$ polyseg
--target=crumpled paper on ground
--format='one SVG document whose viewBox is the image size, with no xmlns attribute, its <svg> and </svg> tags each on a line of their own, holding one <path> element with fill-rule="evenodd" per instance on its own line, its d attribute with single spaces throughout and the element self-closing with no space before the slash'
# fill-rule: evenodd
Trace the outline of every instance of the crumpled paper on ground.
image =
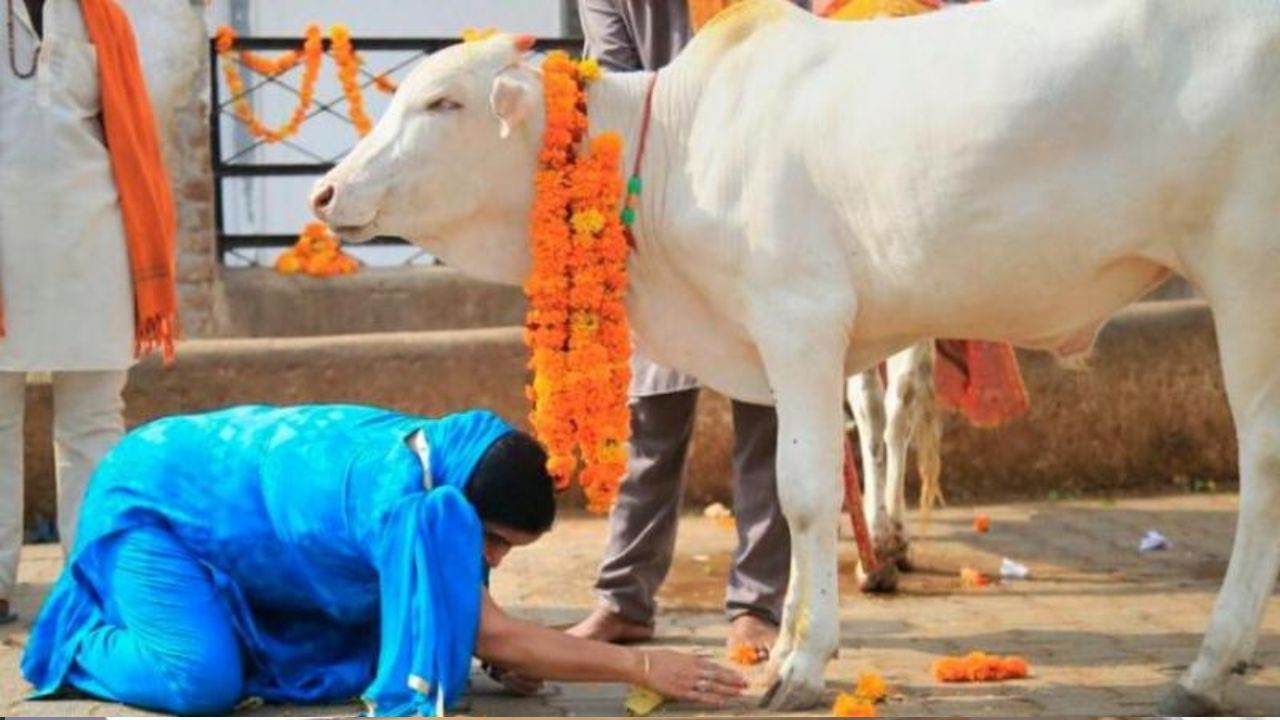
<svg viewBox="0 0 1280 720">
<path fill-rule="evenodd" d="M 1154 551 L 1171 549 L 1173 546 L 1171 541 L 1156 530 L 1148 530 L 1141 540 L 1139 546 L 1139 551 L 1145 553 Z"/>
<path fill-rule="evenodd" d="M 1004 579 L 1025 579 L 1029 578 L 1031 574 L 1029 568 L 1025 565 L 1006 557 L 1002 559 L 1000 569 L 1000 577 Z"/>
</svg>

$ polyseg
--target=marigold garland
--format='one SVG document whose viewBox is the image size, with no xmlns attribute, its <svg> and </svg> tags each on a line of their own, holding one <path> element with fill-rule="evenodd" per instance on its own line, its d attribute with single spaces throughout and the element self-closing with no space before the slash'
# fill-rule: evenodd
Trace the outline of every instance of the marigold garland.
<svg viewBox="0 0 1280 720">
<path fill-rule="evenodd" d="M 585 85 L 597 72 L 592 65 L 574 62 L 563 52 L 550 52 L 542 64 L 546 123 L 535 181 L 535 199 L 531 217 L 532 271 L 524 287 L 529 300 L 525 338 L 531 354 L 529 365 L 534 375 L 527 392 L 533 406 L 530 420 L 549 454 L 548 468 L 564 490 L 576 472 L 591 511 L 604 512 L 610 509 L 626 466 L 630 421 L 626 392 L 630 379 L 630 331 L 624 303 L 628 249 L 618 206 L 622 193 L 622 139 L 614 132 L 592 137 L 584 154 L 578 150 L 588 131 Z"/>
<path fill-rule="evenodd" d="M 376 89 L 387 94 L 394 94 L 398 88 L 398 84 L 393 81 L 386 73 L 375 76 L 373 82 Z"/>
<path fill-rule="evenodd" d="M 305 226 L 296 243 L 277 258 L 274 267 L 281 274 L 302 274 L 319 277 L 328 277 L 354 273 L 358 267 L 358 261 L 343 252 L 339 242 L 323 223 L 313 222 Z"/>
<path fill-rule="evenodd" d="M 348 114 L 358 133 L 362 138 L 371 131 L 373 124 L 366 111 L 359 81 L 359 71 L 363 61 L 355 52 L 352 44 L 349 30 L 345 25 L 337 24 L 330 28 L 330 51 L 338 67 L 338 78 L 348 105 Z"/>
<path fill-rule="evenodd" d="M 250 134 L 269 143 L 276 143 L 296 135 L 314 103 L 315 89 L 324 53 L 324 37 L 317 25 L 309 25 L 300 50 L 288 50 L 273 59 L 248 50 L 235 51 L 237 35 L 230 26 L 222 26 L 215 32 L 215 48 L 223 64 L 223 73 L 234 103 L 236 117 L 249 128 Z M 271 128 L 258 118 L 245 92 L 245 84 L 239 64 L 264 77 L 275 77 L 289 71 L 305 60 L 305 71 L 299 87 L 299 101 L 287 122 L 277 128 Z M 331 53 L 338 67 L 338 78 L 348 105 L 348 114 L 359 135 L 364 136 L 372 129 L 373 122 L 368 115 L 359 81 L 359 72 L 364 63 L 363 57 L 354 49 L 348 28 L 335 24 L 330 30 Z M 399 86 L 388 76 L 382 73 L 373 78 L 372 86 L 382 92 L 392 95 Z"/>
<path fill-rule="evenodd" d="M 224 26 L 217 31 L 215 47 L 223 61 L 223 73 L 234 103 L 236 117 L 247 126 L 254 136 L 272 143 L 281 141 L 296 134 L 307 115 L 314 101 L 314 95 L 323 53 L 323 37 L 317 25 L 311 25 L 307 29 L 301 57 L 305 60 L 304 74 L 299 89 L 299 100 L 288 121 L 276 129 L 269 127 L 256 116 L 245 90 L 245 83 L 233 56 L 236 37 L 233 30 Z M 264 75 L 273 76 L 297 64 L 297 60 L 286 54 L 274 59 L 265 59 L 243 50 L 240 54 L 240 62 Z"/>
</svg>

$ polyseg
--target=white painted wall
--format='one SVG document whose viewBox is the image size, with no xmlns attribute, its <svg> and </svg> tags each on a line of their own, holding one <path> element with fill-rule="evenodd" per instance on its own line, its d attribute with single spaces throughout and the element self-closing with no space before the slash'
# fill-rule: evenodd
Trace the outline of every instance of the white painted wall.
<svg viewBox="0 0 1280 720">
<path fill-rule="evenodd" d="M 496 27 L 505 31 L 526 32 L 542 37 L 564 36 L 562 0 L 248 0 L 248 28 L 236 28 L 241 34 L 301 38 L 307 24 L 315 23 L 326 29 L 337 22 L 349 26 L 358 50 L 360 37 L 457 37 L 465 27 Z M 305 203 L 313 177 L 226 181 L 223 186 L 227 230 L 233 232 L 292 233 L 311 219 Z M 353 128 L 335 117 L 321 116 L 305 123 L 295 142 L 331 160 L 343 154 L 357 138 Z M 297 98 L 282 89 L 269 87 L 254 95 L 256 112 L 270 125 L 281 125 L 291 113 Z M 295 150 L 279 145 L 256 149 L 251 159 L 256 162 L 286 162 L 311 161 Z M 408 249 L 361 249 L 355 254 L 373 264 L 397 264 L 414 254 Z M 210 32 L 231 20 L 233 0 L 212 0 L 205 13 Z M 331 61 L 326 60 L 316 98 L 323 102 L 342 98 Z M 223 155 L 228 158 L 248 141 L 245 133 L 233 131 L 236 121 L 228 117 L 223 123 Z M 376 73 L 410 58 L 412 54 L 367 52 L 368 68 Z M 364 95 L 371 115 L 376 119 L 386 105 L 387 97 L 371 89 Z M 254 262 L 271 263 L 277 252 L 246 253 Z M 293 70 L 286 78 L 296 87 L 301 68 Z M 403 77 L 408 67 L 393 73 L 392 77 Z"/>
</svg>

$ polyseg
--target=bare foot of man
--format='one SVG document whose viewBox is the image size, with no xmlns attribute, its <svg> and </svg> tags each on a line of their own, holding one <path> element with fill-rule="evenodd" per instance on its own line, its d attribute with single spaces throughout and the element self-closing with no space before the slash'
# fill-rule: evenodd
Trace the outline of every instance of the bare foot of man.
<svg viewBox="0 0 1280 720">
<path fill-rule="evenodd" d="M 769 657 L 770 649 L 776 640 L 779 632 L 778 627 L 772 623 L 758 616 L 747 613 L 738 616 L 731 621 L 727 644 L 731 656 L 735 655 L 735 648 L 750 648 L 755 650 L 755 659 L 757 663 L 766 661 Z"/>
<path fill-rule="evenodd" d="M 653 638 L 654 630 L 652 625 L 637 623 L 628 620 L 608 608 L 600 607 L 584 620 L 566 631 L 569 634 L 577 637 L 617 644 L 624 644 L 648 641 Z"/>
</svg>

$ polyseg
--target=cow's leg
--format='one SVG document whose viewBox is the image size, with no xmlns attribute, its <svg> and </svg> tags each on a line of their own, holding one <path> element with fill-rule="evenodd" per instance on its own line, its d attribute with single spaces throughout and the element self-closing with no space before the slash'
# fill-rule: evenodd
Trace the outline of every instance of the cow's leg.
<svg viewBox="0 0 1280 720">
<path fill-rule="evenodd" d="M 792 575 L 784 612 L 782 634 L 771 661 L 770 674 L 775 680 L 763 702 L 773 709 L 809 709 L 819 702 L 824 688 L 824 668 L 839 646 L 837 563 L 837 540 L 842 496 L 843 414 L 840 389 L 843 384 L 844 346 L 826 336 L 837 323 L 824 324 L 821 332 L 804 333 L 792 330 L 803 323 L 778 324 L 783 330 L 759 345 L 775 396 L 779 423 L 778 454 L 778 496 L 792 535 Z"/>
<path fill-rule="evenodd" d="M 905 526 L 905 479 L 909 446 L 923 416 L 924 403 L 932 402 L 932 364 L 931 341 L 917 344 L 891 357 L 888 362 L 889 385 L 885 402 L 888 421 L 886 429 L 886 492 L 889 514 L 893 529 L 893 544 L 895 551 L 892 560 L 901 565 L 907 562 L 908 542 Z"/>
<path fill-rule="evenodd" d="M 858 431 L 862 461 L 864 515 L 870 525 L 874 549 L 878 558 L 884 560 L 875 573 L 867 574 L 859 565 L 858 576 L 861 589 L 865 592 L 891 592 L 896 589 L 898 579 L 896 566 L 893 562 L 893 529 L 888 512 L 885 496 L 885 417 L 884 388 L 878 368 L 874 368 L 847 379 L 847 396 Z"/>
<path fill-rule="evenodd" d="M 1274 249 L 1244 266 L 1239 266 L 1217 287 L 1210 287 L 1207 294 L 1213 302 L 1225 383 L 1237 431 L 1241 480 L 1238 523 L 1231 558 L 1200 652 L 1191 667 L 1160 703 L 1159 713 L 1168 716 L 1198 716 L 1219 714 L 1227 679 L 1253 655 L 1266 603 L 1280 574 L 1280 365 L 1280 314 L 1280 263 L 1275 260 Z"/>
</svg>

